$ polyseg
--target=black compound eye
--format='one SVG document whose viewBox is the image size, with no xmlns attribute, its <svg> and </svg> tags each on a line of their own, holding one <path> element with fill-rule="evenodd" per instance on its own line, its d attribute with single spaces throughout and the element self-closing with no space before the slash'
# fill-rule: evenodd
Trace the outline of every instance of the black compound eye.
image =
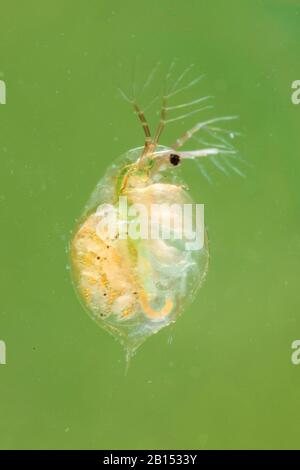
<svg viewBox="0 0 300 470">
<path fill-rule="evenodd" d="M 170 154 L 169 161 L 170 159 L 170 163 L 174 166 L 177 166 L 180 162 L 180 156 L 175 154 Z"/>
</svg>

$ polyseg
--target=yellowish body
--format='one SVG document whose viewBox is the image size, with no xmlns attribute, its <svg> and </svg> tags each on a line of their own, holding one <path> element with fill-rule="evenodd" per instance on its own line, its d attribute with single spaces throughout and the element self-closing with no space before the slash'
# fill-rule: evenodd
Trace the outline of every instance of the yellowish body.
<svg viewBox="0 0 300 470">
<path fill-rule="evenodd" d="M 92 317 L 105 329 L 120 339 L 127 351 L 128 357 L 150 336 L 177 319 L 191 301 L 206 275 L 208 264 L 208 251 L 207 238 L 203 226 L 204 243 L 198 251 L 191 251 L 185 248 L 185 240 L 176 238 L 177 231 L 173 230 L 169 239 L 148 237 L 139 239 L 132 236 L 122 237 L 118 231 L 113 238 L 99 235 L 99 226 L 104 216 L 98 209 L 100 205 L 110 205 L 116 213 L 119 198 L 126 197 L 130 207 L 139 204 L 150 213 L 156 205 L 170 204 L 157 218 L 155 223 L 149 218 L 147 229 L 150 234 L 153 227 L 165 228 L 166 220 L 174 222 L 177 216 L 172 205 L 194 204 L 183 182 L 179 179 L 177 167 L 181 162 L 188 159 L 197 160 L 211 156 L 215 165 L 222 170 L 221 164 L 215 159 L 215 155 L 233 153 L 231 144 L 227 145 L 223 137 L 215 139 L 217 144 L 194 150 L 180 151 L 181 147 L 196 134 L 202 131 L 214 135 L 219 132 L 218 123 L 232 119 L 233 117 L 213 118 L 197 123 L 176 140 L 170 148 L 159 146 L 159 140 L 166 124 L 188 116 L 207 108 L 193 109 L 190 113 L 174 118 L 167 119 L 168 113 L 178 109 L 184 109 L 207 100 L 209 96 L 173 106 L 168 105 L 169 99 L 196 84 L 199 79 L 179 88 L 192 67 L 188 67 L 171 85 L 168 92 L 163 95 L 160 119 L 153 137 L 144 114 L 134 98 L 125 98 L 130 102 L 142 125 L 145 135 L 145 146 L 128 151 L 118 163 L 114 162 L 100 181 L 85 207 L 84 213 L 75 231 L 71 244 L 72 271 L 75 286 L 84 305 Z M 135 222 L 134 218 L 128 222 L 119 211 L 117 220 L 118 227 Z"/>
<path fill-rule="evenodd" d="M 194 294 L 206 272 L 208 257 L 207 245 L 202 249 L 199 266 L 199 253 L 186 251 L 183 247 L 183 241 L 177 244 L 167 240 L 149 238 L 140 240 L 132 239 L 128 233 L 124 240 L 117 232 L 113 239 L 99 236 L 97 228 L 102 216 L 98 210 L 99 204 L 113 201 L 117 205 L 118 196 L 126 196 L 129 206 L 140 204 L 150 213 L 153 205 L 167 204 L 168 216 L 172 224 L 174 217 L 172 210 L 173 204 L 181 205 L 193 202 L 180 182 L 164 182 L 163 174 L 157 179 L 157 173 L 145 172 L 136 174 L 128 164 L 128 171 L 120 178 L 120 172 L 124 165 L 124 161 L 102 179 L 98 189 L 88 205 L 87 211 L 77 229 L 72 240 L 71 252 L 74 280 L 82 301 L 94 318 L 106 329 L 116 335 L 126 344 L 130 343 L 135 347 L 147 337 L 175 320 Z M 159 213 L 157 219 L 161 229 L 164 225 L 164 214 Z M 149 233 L 151 230 L 151 221 L 149 217 Z M 131 156 L 131 160 L 135 158 L 136 151 Z"/>
</svg>

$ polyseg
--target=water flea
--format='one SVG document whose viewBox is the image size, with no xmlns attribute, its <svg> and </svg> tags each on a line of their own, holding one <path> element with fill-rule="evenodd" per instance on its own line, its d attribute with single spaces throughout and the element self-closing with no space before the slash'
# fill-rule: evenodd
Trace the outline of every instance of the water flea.
<svg viewBox="0 0 300 470">
<path fill-rule="evenodd" d="M 139 121 L 144 134 L 144 144 L 130 150 L 114 161 L 101 178 L 86 204 L 72 236 L 71 255 L 73 281 L 83 305 L 94 320 L 106 331 L 118 339 L 124 348 L 127 366 L 138 348 L 150 337 L 169 325 L 174 324 L 181 314 L 186 311 L 196 295 L 207 274 L 209 256 L 207 234 L 203 223 L 200 230 L 193 210 L 184 220 L 190 231 L 178 229 L 179 214 L 185 214 L 184 208 L 196 205 L 181 174 L 181 168 L 189 161 L 196 163 L 192 170 L 199 173 L 199 185 L 211 180 L 210 171 L 241 174 L 237 167 L 235 151 L 231 141 L 233 134 L 226 126 L 236 117 L 204 115 L 212 108 L 209 104 L 210 96 L 196 97 L 185 102 L 180 101 L 181 92 L 190 93 L 203 77 L 189 78 L 192 66 L 177 74 L 173 63 L 166 75 L 158 122 L 153 133 L 144 111 L 134 94 L 129 95 L 120 89 L 121 95 L 131 106 Z M 165 127 L 202 113 L 205 117 L 195 121 L 173 142 L 167 145 L 160 144 Z M 142 92 L 152 83 L 153 72 L 142 88 Z M 187 142 L 195 144 L 195 149 L 183 150 Z M 107 252 L 113 240 L 118 238 L 118 242 Z M 92 255 L 95 251 L 100 254 L 96 256 L 97 263 Z M 196 234 L 195 242 L 190 240 L 192 234 Z M 112 224 L 116 229 L 110 234 Z M 145 226 L 141 229 L 141 217 Z M 162 238 L 161 233 L 169 235 Z M 198 205 L 206 201 L 197 201 Z M 197 244 L 199 236 L 202 242 Z"/>
</svg>

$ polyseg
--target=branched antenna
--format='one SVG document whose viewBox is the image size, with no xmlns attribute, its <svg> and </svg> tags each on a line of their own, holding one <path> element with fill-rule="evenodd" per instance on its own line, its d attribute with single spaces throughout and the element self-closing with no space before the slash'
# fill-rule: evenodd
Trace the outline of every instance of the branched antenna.
<svg viewBox="0 0 300 470">
<path fill-rule="evenodd" d="M 143 154 L 146 154 L 151 146 L 152 146 L 152 142 L 150 128 L 144 113 L 140 108 L 137 103 L 135 99 L 130 99 L 120 87 L 119 91 L 123 98 L 132 105 L 134 111 L 141 123 L 144 131 L 145 137 L 145 141 Z"/>
<path fill-rule="evenodd" d="M 132 98 L 128 97 L 122 89 L 119 90 L 124 99 L 130 103 L 143 128 L 145 136 L 145 142 L 143 151 L 138 161 L 138 165 L 143 161 L 144 157 L 155 151 L 165 127 L 167 124 L 183 120 L 197 113 L 213 108 L 213 105 L 195 106 L 215 97 L 211 96 L 206 96 L 194 99 L 184 103 L 174 104 L 169 104 L 170 99 L 184 91 L 189 89 L 199 83 L 203 78 L 203 74 L 189 81 L 187 77 L 194 65 L 189 66 L 173 80 L 175 65 L 173 60 L 166 74 L 164 82 L 161 107 L 159 115 L 159 121 L 152 139 L 149 125 L 145 115 L 145 109 L 147 109 L 156 101 L 157 95 L 146 108 L 141 109 L 137 102 L 136 95 L 135 83 L 132 84 Z M 195 159 L 204 177 L 208 180 L 210 179 L 207 171 L 199 161 L 200 157 L 210 156 L 213 165 L 227 175 L 229 169 L 242 176 L 244 176 L 237 166 L 231 161 L 236 153 L 235 149 L 230 140 L 240 134 L 217 126 L 217 124 L 237 119 L 237 116 L 224 116 L 205 120 L 197 123 L 178 138 L 171 147 L 176 153 L 191 137 L 199 142 L 203 149 L 177 152 L 180 157 L 188 159 Z M 157 63 L 142 86 L 139 91 L 139 95 L 145 91 L 152 82 L 160 64 L 161 63 Z M 178 110 L 183 110 L 182 114 L 175 116 L 171 114 Z M 219 155 L 223 155 L 222 162 L 219 161 Z M 201 138 L 197 135 L 201 130 Z"/>
</svg>

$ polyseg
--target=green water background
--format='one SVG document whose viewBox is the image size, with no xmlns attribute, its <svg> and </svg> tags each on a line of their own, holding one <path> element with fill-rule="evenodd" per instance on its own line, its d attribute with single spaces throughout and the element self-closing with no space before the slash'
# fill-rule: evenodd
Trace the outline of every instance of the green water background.
<svg viewBox="0 0 300 470">
<path fill-rule="evenodd" d="M 299 214 L 300 106 L 291 104 L 291 83 L 300 78 L 300 2 L 290 0 L 136 1 L 9 1 L 0 0 L 0 78 L 7 84 L 7 104 L 0 106 L 0 206 L 1 221 L 0 270 L 0 336 L 7 344 L 7 366 L 0 365 L 0 448 L 134 448 L 161 449 L 300 448 L 299 433 L 300 416 L 299 405 L 300 368 L 291 364 L 291 342 L 300 338 L 299 282 L 300 224 Z M 163 70 L 177 57 L 179 71 L 194 62 L 193 74 L 206 73 L 206 78 L 190 97 L 212 94 L 216 96 L 216 115 L 238 114 L 241 118 L 233 126 L 244 133 L 237 143 L 241 156 L 253 165 L 244 168 L 248 177 L 214 175 L 211 186 L 192 165 L 185 168 L 187 180 L 204 205 L 209 234 L 211 258 L 208 277 L 194 303 L 176 325 L 148 340 L 136 355 L 127 377 L 124 377 L 124 358 L 120 346 L 89 319 L 76 298 L 69 276 L 67 248 L 71 229 L 99 178 L 113 159 L 128 149 L 142 144 L 142 132 L 129 108 L 117 93 L 117 86 L 130 87 L 134 62 L 141 82 L 159 59 Z M 180 123 L 169 129 L 161 143 L 170 144 L 182 129 Z"/>
</svg>

